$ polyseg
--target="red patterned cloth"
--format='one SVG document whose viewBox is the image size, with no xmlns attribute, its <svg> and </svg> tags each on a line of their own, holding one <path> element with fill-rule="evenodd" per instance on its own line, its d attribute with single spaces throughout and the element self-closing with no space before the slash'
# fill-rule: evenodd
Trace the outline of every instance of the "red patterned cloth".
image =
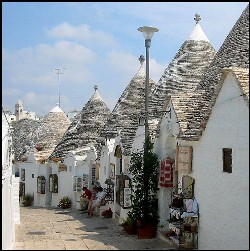
<svg viewBox="0 0 250 251">
<path fill-rule="evenodd" d="M 174 164 L 168 157 L 160 162 L 160 178 L 159 185 L 163 187 L 173 187 L 173 164 Z"/>
</svg>

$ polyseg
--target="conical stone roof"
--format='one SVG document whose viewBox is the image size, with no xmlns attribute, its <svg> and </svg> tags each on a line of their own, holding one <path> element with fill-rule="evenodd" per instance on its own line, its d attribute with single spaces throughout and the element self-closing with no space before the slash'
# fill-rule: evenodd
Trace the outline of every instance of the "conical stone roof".
<svg viewBox="0 0 250 251">
<path fill-rule="evenodd" d="M 38 160 L 42 158 L 43 158 L 47 159 L 50 155 L 56 146 L 57 144 L 68 128 L 71 122 L 67 116 L 61 109 L 60 107 L 56 106 L 42 119 L 42 120 L 38 129 L 38 138 L 36 144 L 36 146 L 42 146 L 42 150 L 37 152 L 36 150 L 35 153 L 35 158 Z"/>
<path fill-rule="evenodd" d="M 111 114 L 108 118 L 107 122 L 101 132 L 101 135 L 106 138 L 115 138 L 119 132 L 121 139 L 122 145 L 124 150 L 123 154 L 129 155 L 132 145 L 135 134 L 138 127 L 138 123 L 139 115 L 145 114 L 145 87 L 146 75 L 145 70 L 142 64 L 144 60 L 141 55 L 140 59 L 141 65 L 138 71 L 128 84 L 115 106 Z M 149 79 L 149 96 L 154 88 L 154 81 L 151 79 Z"/>
<path fill-rule="evenodd" d="M 31 151 L 33 151 L 37 141 L 38 137 L 37 138 L 38 133 L 38 129 L 40 125 L 40 121 L 33 120 L 29 119 L 20 119 L 22 120 L 12 122 L 13 129 L 13 135 L 12 137 L 13 141 L 14 157 L 17 161 L 21 161 L 23 159 L 27 159 L 29 156 Z"/>
<path fill-rule="evenodd" d="M 209 93 L 208 98 L 209 100 L 213 94 L 213 91 L 221 78 L 223 74 L 222 75 L 221 69 L 226 68 L 234 67 L 245 68 L 249 68 L 249 4 L 243 12 L 231 30 L 211 63 L 211 64 L 203 76 L 202 80 L 197 87 L 197 90 L 204 90 Z"/>
<path fill-rule="evenodd" d="M 242 89 L 243 97 L 248 102 L 247 88 L 249 93 L 249 75 L 249 8 L 249 4 L 239 18 L 226 38 L 224 42 L 216 54 L 211 63 L 205 72 L 200 82 L 194 92 L 184 93 L 176 93 L 171 95 L 171 99 L 173 104 L 180 128 L 180 132 L 178 138 L 185 140 L 190 140 L 197 141 L 206 127 L 206 125 L 223 83 L 223 71 L 230 69 L 235 76 Z"/>
<path fill-rule="evenodd" d="M 149 102 L 149 118 L 150 116 L 149 124 L 151 136 L 154 135 L 159 118 L 162 114 L 164 101 L 168 95 L 187 92 L 193 92 L 201 80 L 204 73 L 210 64 L 215 55 L 215 50 L 204 33 L 199 23 L 200 19 L 199 15 L 197 13 L 195 18 L 196 24 L 188 39 L 184 42 L 178 51 L 174 58 L 165 70 L 159 81 L 156 86 L 153 92 L 152 97 Z"/>
<path fill-rule="evenodd" d="M 249 4 L 243 12 L 231 30 L 206 71 L 201 81 L 197 87 L 195 91 L 197 98 L 200 98 L 199 103 L 201 104 L 200 108 L 200 113 L 194 114 L 192 119 L 196 121 L 195 124 L 188 120 L 187 121 L 189 125 L 189 131 L 197 131 L 200 127 L 205 128 L 207 122 L 211 113 L 212 108 L 215 103 L 221 87 L 221 81 L 223 78 L 223 69 L 249 69 Z M 187 130 L 182 134 L 182 138 L 187 138 Z M 199 139 L 200 134 L 196 135 L 196 140 Z M 191 112 L 188 109 L 187 112 Z M 238 70 L 234 70 L 235 72 Z"/>
<path fill-rule="evenodd" d="M 72 150 L 77 150 L 77 149 L 85 147 L 90 144 L 93 143 L 97 151 L 101 150 L 100 149 L 100 143 L 104 140 L 100 136 L 100 130 L 104 125 L 110 112 L 110 110 L 105 103 L 99 94 L 97 90 L 97 86 L 95 86 L 95 92 L 84 107 L 83 107 L 81 112 L 76 116 L 70 125 L 68 129 L 58 143 L 53 152 L 48 159 L 57 158 L 64 158 L 67 153 Z"/>
</svg>

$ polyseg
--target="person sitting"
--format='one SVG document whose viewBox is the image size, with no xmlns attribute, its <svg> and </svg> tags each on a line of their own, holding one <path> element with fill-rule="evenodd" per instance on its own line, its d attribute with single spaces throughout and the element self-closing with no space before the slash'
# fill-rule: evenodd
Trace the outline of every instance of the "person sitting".
<svg viewBox="0 0 250 251">
<path fill-rule="evenodd" d="M 106 192 L 104 192 L 102 187 L 95 187 L 96 191 L 97 191 L 96 195 L 92 197 L 88 204 L 88 216 L 91 217 L 93 216 L 93 212 L 96 207 L 101 207 L 99 206 L 105 205 L 105 200 Z"/>
<path fill-rule="evenodd" d="M 85 186 L 81 189 L 83 190 L 83 194 L 80 197 L 80 211 L 82 211 L 87 210 L 88 206 L 88 204 L 92 196 L 92 192 L 86 187 Z"/>
</svg>

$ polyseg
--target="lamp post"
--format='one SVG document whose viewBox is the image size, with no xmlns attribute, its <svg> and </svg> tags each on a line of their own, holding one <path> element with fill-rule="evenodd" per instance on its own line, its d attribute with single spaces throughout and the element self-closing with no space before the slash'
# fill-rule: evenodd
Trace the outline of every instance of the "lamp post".
<svg viewBox="0 0 250 251">
<path fill-rule="evenodd" d="M 147 26 L 143 26 L 138 28 L 138 31 L 142 32 L 145 39 L 146 55 L 146 72 L 145 93 L 145 133 L 144 152 L 143 169 L 144 176 L 143 180 L 144 188 L 144 192 L 143 190 L 145 200 L 144 207 L 145 218 L 149 216 L 148 209 L 148 203 L 149 193 L 148 189 L 149 185 L 149 181 L 147 173 L 148 173 L 147 169 L 148 147 L 149 140 L 148 123 L 148 108 L 149 104 L 148 100 L 149 92 L 149 49 L 151 44 L 151 40 L 154 34 L 154 32 L 158 32 L 160 30 L 159 29 L 152 27 Z"/>
<path fill-rule="evenodd" d="M 148 136 L 148 107 L 149 101 L 148 103 L 149 89 L 149 49 L 151 44 L 151 40 L 154 34 L 154 32 L 158 32 L 159 30 L 159 29 L 152 27 L 148 26 L 138 27 L 138 31 L 142 32 L 145 39 L 146 55 L 146 74 L 145 93 L 145 143 Z"/>
</svg>

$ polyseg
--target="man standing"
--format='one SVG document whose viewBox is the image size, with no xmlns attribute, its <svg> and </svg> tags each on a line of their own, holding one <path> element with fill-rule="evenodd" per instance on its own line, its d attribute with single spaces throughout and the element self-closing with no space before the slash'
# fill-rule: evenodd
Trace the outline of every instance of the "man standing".
<svg viewBox="0 0 250 251">
<path fill-rule="evenodd" d="M 82 211 L 87 210 L 88 206 L 88 203 L 92 196 L 92 192 L 86 187 L 85 186 L 81 189 L 83 190 L 83 194 L 80 197 L 80 211 Z"/>
</svg>

